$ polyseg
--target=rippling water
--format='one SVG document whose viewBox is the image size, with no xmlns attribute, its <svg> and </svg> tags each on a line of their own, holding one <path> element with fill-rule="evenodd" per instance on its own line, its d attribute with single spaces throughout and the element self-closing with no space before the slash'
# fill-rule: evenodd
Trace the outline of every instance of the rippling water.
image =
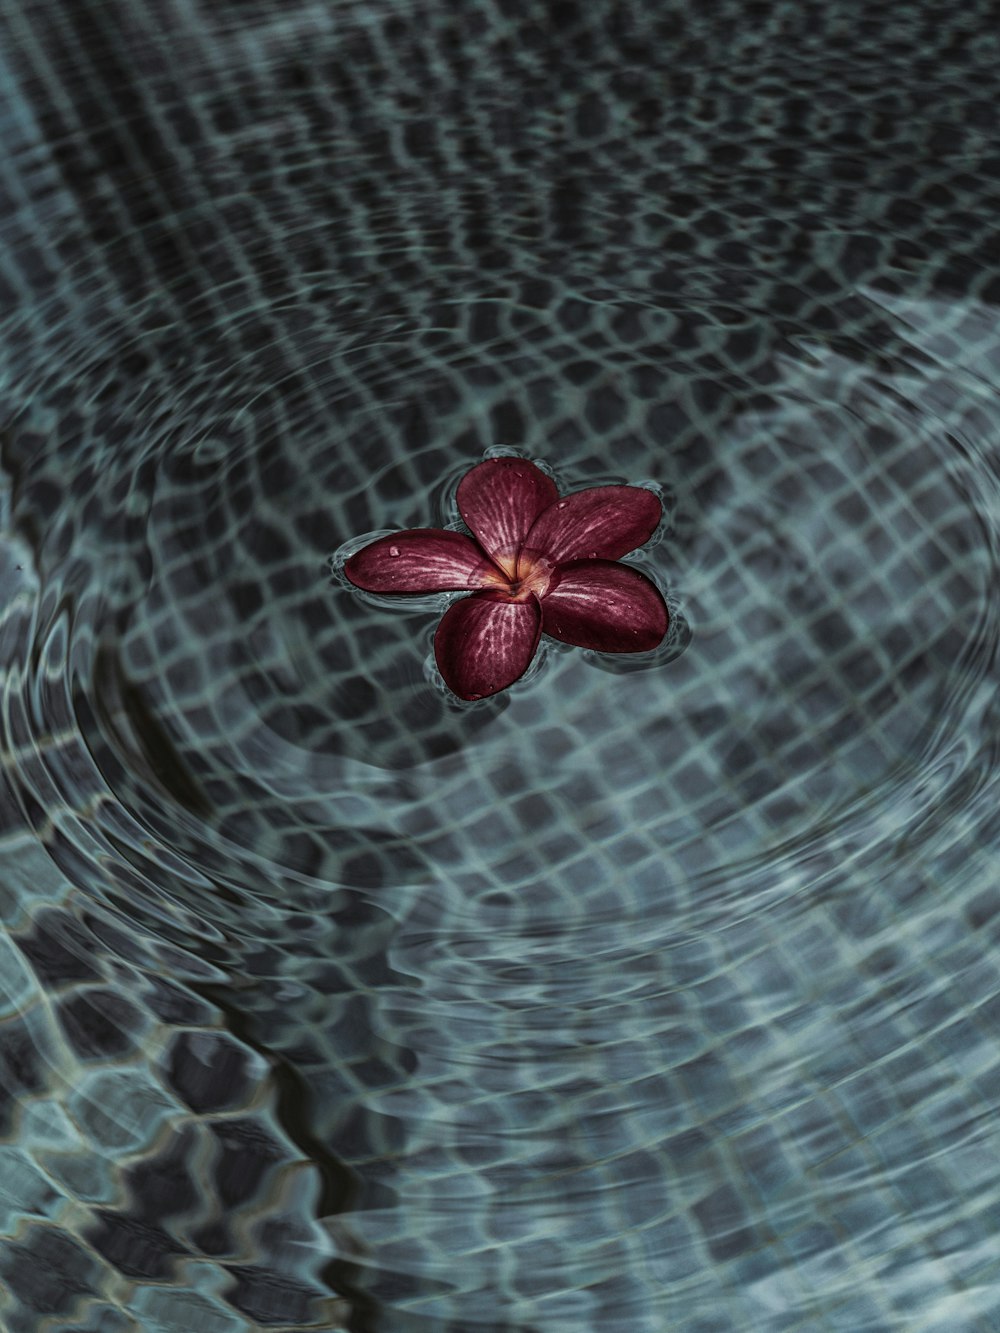
<svg viewBox="0 0 1000 1333">
<path fill-rule="evenodd" d="M 265 1329 L 369 1333 L 995 1332 L 1000 1326 L 1000 938 L 997 605 L 1000 510 L 1000 40 L 992 3 L 934 4 L 495 0 L 0 0 L 0 748 L 0 1322 L 9 1333 L 235 1333 Z M 669 593 L 674 629 L 654 655 L 609 659 L 552 644 L 528 679 L 496 698 L 461 706 L 435 679 L 430 650 L 438 603 L 368 599 L 342 580 L 337 552 L 377 530 L 453 523 L 456 480 L 491 449 L 539 459 L 566 489 L 617 480 L 658 486 L 667 518 L 637 562 Z"/>
</svg>

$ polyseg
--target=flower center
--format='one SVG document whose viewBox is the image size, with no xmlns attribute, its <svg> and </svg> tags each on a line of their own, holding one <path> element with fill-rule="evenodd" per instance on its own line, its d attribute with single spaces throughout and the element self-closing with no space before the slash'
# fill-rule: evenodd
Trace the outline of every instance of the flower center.
<svg viewBox="0 0 1000 1333">
<path fill-rule="evenodd" d="M 518 555 L 502 553 L 494 558 L 506 572 L 487 576 L 488 583 L 505 592 L 511 601 L 520 602 L 527 601 L 533 594 L 540 599 L 546 595 L 557 580 L 556 565 L 539 552 L 522 552 Z M 506 574 L 508 570 L 513 570 L 513 574 Z"/>
</svg>

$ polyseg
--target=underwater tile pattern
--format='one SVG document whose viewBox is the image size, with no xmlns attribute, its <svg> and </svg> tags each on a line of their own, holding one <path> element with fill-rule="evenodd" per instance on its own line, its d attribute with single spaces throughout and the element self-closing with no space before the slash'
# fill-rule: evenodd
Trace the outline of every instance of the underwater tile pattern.
<svg viewBox="0 0 1000 1333">
<path fill-rule="evenodd" d="M 992 3 L 931 4 L 505 0 L 289 0 L 0 0 L 0 920 L 0 1323 L 11 1333 L 293 1333 L 993 1333 L 1000 1325 L 1000 905 L 996 746 L 1000 324 L 1000 36 Z M 447 596 L 400 604 L 350 589 L 340 570 L 349 544 L 396 528 L 457 524 L 457 480 L 490 450 L 535 458 L 566 489 L 624 481 L 655 485 L 667 511 L 660 533 L 631 560 L 668 592 L 673 628 L 661 649 L 626 660 L 548 645 L 538 669 L 503 696 L 461 706 L 434 675 L 430 638 Z"/>
</svg>

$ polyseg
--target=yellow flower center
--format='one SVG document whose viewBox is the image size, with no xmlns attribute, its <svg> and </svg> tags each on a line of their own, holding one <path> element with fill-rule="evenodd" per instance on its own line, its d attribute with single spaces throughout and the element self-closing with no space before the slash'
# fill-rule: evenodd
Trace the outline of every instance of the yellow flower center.
<svg viewBox="0 0 1000 1333">
<path fill-rule="evenodd" d="M 484 578 L 484 583 L 506 593 L 510 601 L 519 602 L 528 600 L 531 596 L 544 597 L 556 580 L 556 566 L 539 552 L 523 552 L 499 552 L 492 558 L 500 568 L 495 572 L 488 572 Z"/>
</svg>

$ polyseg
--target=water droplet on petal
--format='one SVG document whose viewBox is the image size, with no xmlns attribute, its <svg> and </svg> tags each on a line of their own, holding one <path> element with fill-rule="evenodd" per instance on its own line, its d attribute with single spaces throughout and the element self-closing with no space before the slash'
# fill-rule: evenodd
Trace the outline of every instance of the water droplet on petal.
<svg viewBox="0 0 1000 1333">
<path fill-rule="evenodd" d="M 597 556 L 597 551 L 593 549 L 590 553 L 590 558 L 596 558 Z"/>
<path fill-rule="evenodd" d="M 390 557 L 395 558 L 399 556 L 400 552 L 397 546 L 394 545 L 389 547 L 389 553 Z"/>
<path fill-rule="evenodd" d="M 558 503 L 558 509 L 563 509 L 567 506 L 567 501 L 563 500 Z"/>
</svg>

